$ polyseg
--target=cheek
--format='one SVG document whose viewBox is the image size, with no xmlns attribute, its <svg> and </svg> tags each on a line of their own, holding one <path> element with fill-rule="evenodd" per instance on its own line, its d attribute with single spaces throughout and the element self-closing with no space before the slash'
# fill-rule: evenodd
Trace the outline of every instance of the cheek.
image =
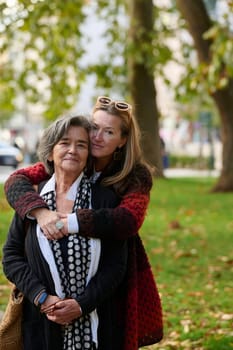
<svg viewBox="0 0 233 350">
<path fill-rule="evenodd" d="M 88 156 L 88 151 L 84 151 L 86 152 L 83 152 L 82 156 L 82 160 L 85 162 L 87 162 Z"/>
<path fill-rule="evenodd" d="M 109 155 L 111 154 L 115 151 L 117 147 L 117 143 L 114 141 L 111 142 L 111 141 L 107 143 L 105 149 L 106 153 Z"/>
<path fill-rule="evenodd" d="M 90 140 L 90 143 L 94 142 L 95 138 L 95 133 L 94 132 L 90 132 L 89 136 Z"/>
</svg>

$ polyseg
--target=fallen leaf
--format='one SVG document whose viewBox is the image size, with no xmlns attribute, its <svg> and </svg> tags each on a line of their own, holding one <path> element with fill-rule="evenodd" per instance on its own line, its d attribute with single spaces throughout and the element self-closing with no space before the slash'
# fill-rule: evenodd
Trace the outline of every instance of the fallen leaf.
<svg viewBox="0 0 233 350">
<path fill-rule="evenodd" d="M 169 223 L 169 228 L 174 229 L 181 229 L 182 227 L 180 223 L 178 222 L 180 221 L 174 220 Z"/>
</svg>

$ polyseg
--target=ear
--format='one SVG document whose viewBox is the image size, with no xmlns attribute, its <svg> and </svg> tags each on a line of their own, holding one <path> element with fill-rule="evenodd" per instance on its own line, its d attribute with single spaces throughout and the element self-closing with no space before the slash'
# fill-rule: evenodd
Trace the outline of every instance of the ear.
<svg viewBox="0 0 233 350">
<path fill-rule="evenodd" d="M 51 162 L 53 161 L 53 157 L 52 153 L 51 153 L 48 158 L 47 160 Z"/>
<path fill-rule="evenodd" d="M 122 138 L 121 142 L 118 146 L 118 148 L 122 148 L 126 143 L 127 142 L 127 138 L 125 137 L 123 138 Z"/>
</svg>

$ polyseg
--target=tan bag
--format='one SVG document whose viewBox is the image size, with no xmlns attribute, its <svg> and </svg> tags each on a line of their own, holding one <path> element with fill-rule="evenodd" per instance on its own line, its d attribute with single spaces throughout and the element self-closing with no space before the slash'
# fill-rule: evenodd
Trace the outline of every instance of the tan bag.
<svg viewBox="0 0 233 350">
<path fill-rule="evenodd" d="M 0 325 L 0 350 L 19 350 L 23 349 L 22 335 L 21 322 L 22 322 L 23 294 L 13 285 L 7 306 Z"/>
</svg>

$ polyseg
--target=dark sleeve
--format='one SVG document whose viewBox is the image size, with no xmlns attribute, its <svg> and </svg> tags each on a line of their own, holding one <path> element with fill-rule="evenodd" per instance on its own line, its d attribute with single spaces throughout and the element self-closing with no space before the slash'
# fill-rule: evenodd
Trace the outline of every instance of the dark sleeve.
<svg viewBox="0 0 233 350">
<path fill-rule="evenodd" d="M 24 220 L 27 213 L 36 208 L 40 208 L 47 207 L 46 203 L 43 200 L 33 187 L 33 184 L 36 185 L 45 180 L 49 178 L 49 175 L 47 174 L 43 164 L 41 163 L 36 163 L 35 165 L 25 168 L 20 169 L 12 173 L 9 178 L 5 181 L 4 188 L 6 197 L 9 203 Z"/>
<path fill-rule="evenodd" d="M 134 181 L 135 176 L 132 176 L 131 184 L 128 188 L 117 207 L 113 208 L 101 208 L 97 210 L 89 209 L 79 209 L 77 214 L 79 225 L 79 234 L 84 236 L 96 237 L 101 239 L 112 238 L 119 240 L 120 239 L 126 239 L 136 234 L 141 226 L 145 218 L 150 198 L 150 191 L 152 187 L 152 178 L 151 174 L 147 168 L 142 166 L 137 172 L 136 177 L 138 181 Z"/>
<path fill-rule="evenodd" d="M 20 291 L 33 303 L 34 299 L 39 292 L 46 288 L 37 277 L 34 273 L 29 265 L 25 256 L 25 228 L 23 220 L 16 214 L 14 217 L 9 230 L 6 242 L 3 248 L 3 258 L 2 262 L 3 266 L 3 270 L 6 276 L 11 282 L 15 284 Z"/>
<path fill-rule="evenodd" d="M 116 241 L 118 242 L 110 241 L 105 241 L 101 246 L 101 255 L 100 264 L 98 270 L 96 274 L 90 281 L 85 289 L 84 293 L 77 299 L 81 307 L 84 314 L 89 313 L 95 309 L 100 304 L 106 299 L 111 296 L 122 281 L 124 277 L 126 271 L 127 261 L 127 241 Z"/>
</svg>

